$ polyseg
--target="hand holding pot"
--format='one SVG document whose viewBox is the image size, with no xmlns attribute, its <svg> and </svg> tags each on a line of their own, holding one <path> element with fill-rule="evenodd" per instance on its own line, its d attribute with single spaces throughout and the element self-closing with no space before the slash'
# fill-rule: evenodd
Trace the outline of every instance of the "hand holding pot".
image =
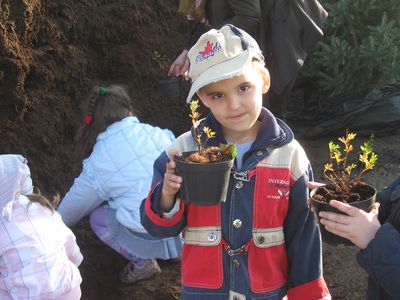
<svg viewBox="0 0 400 300">
<path fill-rule="evenodd" d="M 374 238 L 377 231 L 381 225 L 378 219 L 379 203 L 374 203 L 370 212 L 366 212 L 358 208 L 332 199 L 329 204 L 348 215 L 345 215 L 323 211 L 319 212 L 320 222 L 327 231 L 347 239 L 361 249 L 365 249 L 369 242 Z"/>
<path fill-rule="evenodd" d="M 181 53 L 175 60 L 170 67 L 168 74 L 169 76 L 173 76 L 177 77 L 182 76 L 186 79 L 188 79 L 187 73 L 189 68 L 188 50 L 183 50 Z"/>
<path fill-rule="evenodd" d="M 321 186 L 322 186 L 326 185 L 318 182 L 309 181 L 308 183 L 307 181 L 307 187 L 311 190 L 317 188 Z M 309 198 L 307 199 L 307 203 L 310 207 L 310 209 L 312 212 L 316 212 L 315 208 L 312 204 L 312 202 L 311 198 Z"/>
<path fill-rule="evenodd" d="M 166 172 L 164 175 L 164 180 L 161 197 L 160 204 L 160 208 L 164 211 L 170 211 L 173 206 L 175 201 L 175 197 L 181 187 L 182 177 L 175 174 L 176 164 L 172 157 L 177 156 L 182 156 L 178 149 L 170 149 L 168 152 L 168 156 L 170 160 L 166 165 Z"/>
</svg>

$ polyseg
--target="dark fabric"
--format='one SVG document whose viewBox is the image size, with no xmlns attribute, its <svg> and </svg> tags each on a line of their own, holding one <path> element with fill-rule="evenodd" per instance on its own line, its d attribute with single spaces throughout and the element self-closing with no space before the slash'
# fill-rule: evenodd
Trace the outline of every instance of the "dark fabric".
<svg viewBox="0 0 400 300">
<path fill-rule="evenodd" d="M 219 28 L 226 24 L 231 24 L 244 30 L 256 38 L 257 29 L 260 23 L 260 9 L 259 0 L 215 0 L 206 0 L 205 11 L 209 25 L 199 22 L 194 25 L 186 45 L 188 49 L 193 46 L 202 34 L 213 28 Z"/>
<path fill-rule="evenodd" d="M 399 176 L 389 185 L 378 192 L 377 197 L 378 200 L 380 204 L 379 213 L 379 220 L 382 225 L 386 221 L 390 214 L 392 209 L 392 206 L 396 204 L 396 203 L 400 203 L 400 176 Z"/>
<path fill-rule="evenodd" d="M 271 87 L 274 92 L 279 95 L 289 86 L 293 85 L 295 79 L 306 58 L 308 52 L 312 47 L 323 35 L 322 29 L 327 17 L 327 13 L 317 0 L 260 0 L 262 21 L 258 34 L 257 39 L 266 59 L 266 63 L 271 75 Z"/>
<path fill-rule="evenodd" d="M 400 231 L 400 202 L 398 202 L 394 205 L 393 205 L 389 216 L 387 220 L 388 223 L 393 224 L 391 225 L 399 231 Z"/>
<path fill-rule="evenodd" d="M 328 99 L 319 97 L 317 93 L 306 89 L 297 89 L 292 92 L 287 117 L 287 122 L 293 129 L 297 137 L 304 138 L 312 138 L 332 134 L 341 133 L 347 129 L 357 132 L 360 135 L 369 135 L 373 133 L 378 136 L 390 134 L 397 131 L 400 127 L 400 84 L 394 84 L 383 88 L 377 96 L 368 98 L 350 94 Z"/>
</svg>

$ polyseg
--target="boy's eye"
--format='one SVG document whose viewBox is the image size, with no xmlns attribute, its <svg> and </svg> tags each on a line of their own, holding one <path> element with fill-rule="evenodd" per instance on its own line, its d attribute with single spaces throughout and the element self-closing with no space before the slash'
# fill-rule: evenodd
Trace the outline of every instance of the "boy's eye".
<svg viewBox="0 0 400 300">
<path fill-rule="evenodd" d="M 223 94 L 221 93 L 216 93 L 211 95 L 212 99 L 222 99 L 223 98 Z"/>
<path fill-rule="evenodd" d="M 250 86 L 245 85 L 243 86 L 242 86 L 238 89 L 242 92 L 244 92 L 248 91 L 249 87 Z"/>
</svg>

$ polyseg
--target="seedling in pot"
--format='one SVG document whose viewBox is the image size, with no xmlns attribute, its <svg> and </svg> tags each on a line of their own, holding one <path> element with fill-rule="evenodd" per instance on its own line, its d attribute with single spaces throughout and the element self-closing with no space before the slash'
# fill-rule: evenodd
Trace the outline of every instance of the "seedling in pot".
<svg viewBox="0 0 400 300">
<path fill-rule="evenodd" d="M 228 160 L 232 159 L 236 157 L 236 148 L 235 144 L 220 144 L 219 147 L 213 146 L 205 148 L 206 143 L 211 139 L 215 137 L 215 133 L 210 127 L 204 127 L 201 132 L 198 127 L 198 121 L 201 115 L 198 111 L 199 107 L 199 100 L 192 100 L 190 103 L 190 113 L 189 115 L 192 121 L 196 145 L 197 145 L 198 151 L 192 153 L 184 159 L 187 161 L 202 163 L 210 163 Z"/>
<path fill-rule="evenodd" d="M 198 111 L 199 105 L 199 100 L 194 100 L 190 102 L 190 115 L 193 126 L 193 135 L 197 149 L 197 151 L 182 152 L 182 156 L 176 156 L 175 160 L 177 167 L 177 172 L 183 179 L 180 194 L 181 198 L 187 203 L 203 206 L 216 205 L 226 200 L 227 190 L 234 160 L 236 156 L 236 144 L 222 144 L 218 146 L 205 147 L 208 141 L 216 137 L 216 133 L 209 127 L 204 127 L 200 131 L 198 122 L 200 115 Z"/>
<path fill-rule="evenodd" d="M 355 163 L 349 163 L 349 155 L 353 150 L 353 146 L 351 143 L 356 137 L 356 133 L 346 133 L 346 136 L 337 139 L 342 143 L 342 147 L 338 144 L 332 141 L 329 142 L 330 163 L 325 164 L 323 176 L 330 182 L 326 187 L 320 188 L 319 193 L 316 193 L 315 198 L 320 201 L 328 202 L 333 199 L 347 203 L 357 202 L 363 200 L 362 195 L 364 192 L 366 184 L 362 177 L 365 172 L 372 170 L 376 163 L 378 156 L 373 150 L 373 135 L 370 136 L 369 140 L 360 146 L 361 153 L 359 154 L 358 159 L 361 163 L 358 174 L 354 174 L 358 165 Z"/>
<path fill-rule="evenodd" d="M 343 202 L 368 212 L 375 201 L 376 193 L 376 189 L 365 182 L 362 177 L 367 171 L 372 170 L 377 161 L 377 154 L 373 152 L 373 134 L 360 148 L 361 152 L 358 156 L 361 166 L 356 174 L 357 163 L 349 163 L 349 154 L 353 151 L 353 147 L 351 143 L 356 137 L 356 133 L 347 133 L 344 137 L 337 139 L 342 143 L 342 147 L 332 141 L 329 142 L 329 148 L 330 162 L 324 165 L 324 176 L 327 180 L 328 184 L 313 190 L 310 195 L 318 217 L 319 211 L 328 211 L 342 214 L 344 213 L 329 205 L 329 200 L 335 200 Z M 328 231 L 322 225 L 321 230 L 322 239 L 326 242 L 332 245 L 344 244 L 345 245 L 351 245 L 351 242 Z"/>
</svg>

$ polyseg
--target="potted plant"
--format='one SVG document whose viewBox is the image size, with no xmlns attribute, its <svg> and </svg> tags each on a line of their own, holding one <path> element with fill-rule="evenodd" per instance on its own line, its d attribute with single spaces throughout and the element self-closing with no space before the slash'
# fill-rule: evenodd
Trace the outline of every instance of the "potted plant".
<svg viewBox="0 0 400 300">
<path fill-rule="evenodd" d="M 177 98 L 180 96 L 181 92 L 181 81 L 179 78 L 175 77 L 166 77 L 159 80 L 159 87 L 162 92 L 164 96 L 172 98 Z M 152 56 L 152 60 L 156 63 L 161 72 L 166 74 L 167 73 L 168 65 L 166 57 L 166 55 L 161 53 L 158 51 L 154 51 Z"/>
<path fill-rule="evenodd" d="M 368 212 L 369 212 L 375 200 L 376 194 L 376 189 L 372 186 L 368 184 L 362 179 L 362 175 L 374 167 L 377 160 L 377 154 L 373 152 L 373 134 L 370 139 L 360 146 L 361 153 L 359 154 L 358 159 L 361 164 L 359 167 L 356 163 L 350 163 L 349 155 L 353 150 L 352 142 L 357 134 L 347 132 L 345 136 L 338 139 L 342 144 L 342 147 L 332 141 L 329 142 L 330 163 L 325 164 L 323 174 L 329 183 L 315 189 L 311 192 L 311 198 L 317 214 L 321 211 L 328 211 L 343 214 L 345 214 L 329 205 L 330 200 L 335 200 L 344 202 Z M 351 245 L 350 241 L 325 230 L 321 225 L 321 231 L 322 239 L 329 244 L 336 245 L 340 244 Z M 356 168 L 360 168 L 358 172 L 354 172 Z"/>
<path fill-rule="evenodd" d="M 192 100 L 190 103 L 190 115 L 194 130 L 195 140 L 198 150 L 194 151 L 183 152 L 181 156 L 176 156 L 175 160 L 177 168 L 177 172 L 183 179 L 180 194 L 181 198 L 187 203 L 203 206 L 210 205 L 215 205 L 226 200 L 227 189 L 230 175 L 236 153 L 236 146 L 233 144 L 222 144 L 218 147 L 214 146 L 208 147 L 203 147 L 208 140 L 215 137 L 215 132 L 210 128 L 205 126 L 200 133 L 197 121 L 201 115 L 197 110 L 199 107 L 199 100 Z"/>
</svg>

